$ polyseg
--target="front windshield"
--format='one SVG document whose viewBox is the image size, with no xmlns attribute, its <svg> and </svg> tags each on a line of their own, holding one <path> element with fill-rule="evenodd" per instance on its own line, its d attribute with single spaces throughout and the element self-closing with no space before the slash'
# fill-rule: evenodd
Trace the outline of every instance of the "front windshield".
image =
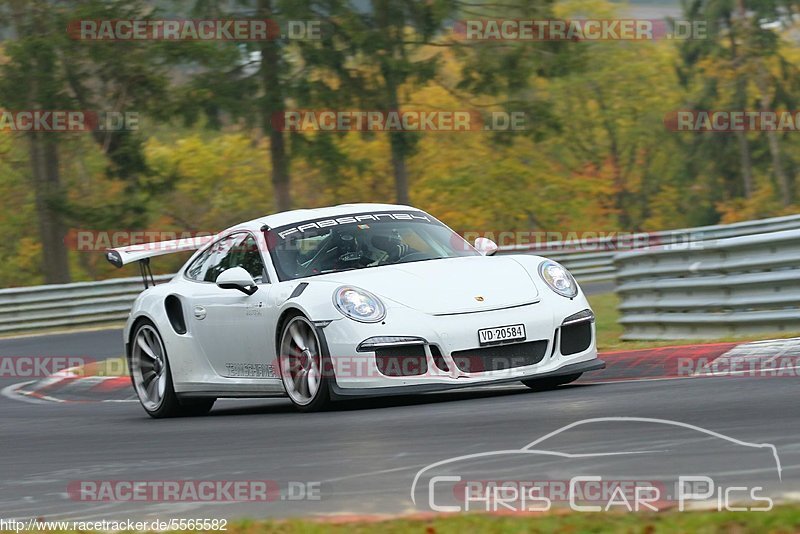
<svg viewBox="0 0 800 534">
<path fill-rule="evenodd" d="M 281 281 L 349 270 L 420 261 L 467 256 L 478 256 L 478 252 L 459 236 L 438 221 L 421 212 L 384 212 L 359 214 L 335 218 L 312 220 L 273 229 L 266 233 L 273 262 Z"/>
</svg>

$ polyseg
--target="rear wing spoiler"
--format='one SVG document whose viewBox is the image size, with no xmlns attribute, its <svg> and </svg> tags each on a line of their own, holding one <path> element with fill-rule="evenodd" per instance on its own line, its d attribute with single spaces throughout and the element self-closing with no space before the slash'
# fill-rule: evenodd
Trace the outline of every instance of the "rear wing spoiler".
<svg viewBox="0 0 800 534">
<path fill-rule="evenodd" d="M 215 236 L 209 235 L 210 236 L 195 237 L 166 241 L 146 243 L 111 249 L 106 250 L 106 259 L 116 267 L 120 268 L 133 262 L 147 259 L 163 255 L 185 251 L 196 250 L 213 240 Z"/>
<path fill-rule="evenodd" d="M 145 243 L 110 249 L 106 250 L 106 259 L 116 267 L 120 268 L 134 262 L 139 262 L 145 288 L 148 288 L 148 274 L 151 284 L 155 285 L 149 265 L 150 258 L 179 252 L 197 250 L 216 238 L 214 235 L 203 236 L 186 238 L 167 241 Z"/>
</svg>

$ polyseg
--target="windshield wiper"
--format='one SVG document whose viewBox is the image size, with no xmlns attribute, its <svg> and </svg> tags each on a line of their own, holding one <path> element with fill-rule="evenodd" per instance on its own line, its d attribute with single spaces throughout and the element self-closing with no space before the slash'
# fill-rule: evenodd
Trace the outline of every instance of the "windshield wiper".
<svg viewBox="0 0 800 534">
<path fill-rule="evenodd" d="M 324 270 L 317 273 L 316 272 L 317 275 L 334 273 L 361 269 L 366 267 L 367 266 L 364 266 L 360 267 L 351 267 L 338 269 L 334 269 Z"/>
<path fill-rule="evenodd" d="M 406 261 L 399 261 L 386 265 L 401 265 L 407 263 L 413 263 L 418 262 L 435 260 L 444 259 L 448 259 L 449 257 L 444 256 L 441 256 L 437 257 L 423 258 Z"/>
</svg>

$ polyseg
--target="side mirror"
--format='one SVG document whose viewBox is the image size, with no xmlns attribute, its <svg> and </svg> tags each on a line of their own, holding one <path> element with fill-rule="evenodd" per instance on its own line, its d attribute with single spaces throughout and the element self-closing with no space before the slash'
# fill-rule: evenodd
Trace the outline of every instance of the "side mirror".
<svg viewBox="0 0 800 534">
<path fill-rule="evenodd" d="M 489 256 L 494 255 L 497 251 L 499 247 L 495 242 L 490 239 L 483 237 L 477 237 L 474 243 L 474 247 L 484 256 Z"/>
<path fill-rule="evenodd" d="M 241 267 L 233 267 L 222 272 L 217 278 L 216 285 L 223 289 L 236 289 L 248 295 L 254 294 L 259 289 L 249 272 Z"/>
</svg>

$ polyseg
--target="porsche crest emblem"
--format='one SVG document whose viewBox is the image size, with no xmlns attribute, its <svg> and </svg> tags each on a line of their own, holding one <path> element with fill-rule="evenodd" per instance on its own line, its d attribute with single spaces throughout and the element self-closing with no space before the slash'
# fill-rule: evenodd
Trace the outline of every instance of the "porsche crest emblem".
<svg viewBox="0 0 800 534">
<path fill-rule="evenodd" d="M 479 302 L 482 302 L 486 299 L 482 296 L 474 296 L 475 300 Z"/>
</svg>

